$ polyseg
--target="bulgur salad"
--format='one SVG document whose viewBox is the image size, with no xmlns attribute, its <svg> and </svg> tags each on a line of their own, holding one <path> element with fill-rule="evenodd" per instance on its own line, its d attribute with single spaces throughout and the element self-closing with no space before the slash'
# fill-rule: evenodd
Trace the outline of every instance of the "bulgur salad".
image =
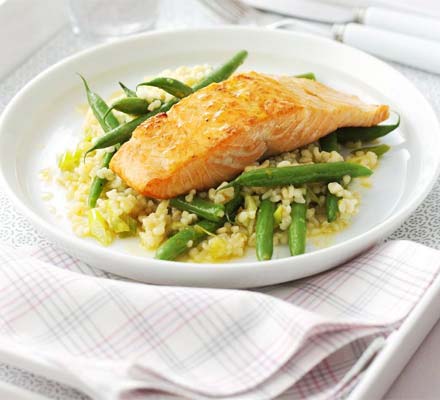
<svg viewBox="0 0 440 400">
<path fill-rule="evenodd" d="M 95 146 L 99 141 L 131 123 L 129 135 L 143 121 L 160 112 L 165 112 L 182 98 L 188 96 L 187 88 L 200 89 L 203 82 L 218 82 L 228 78 L 245 58 L 242 53 L 240 62 L 234 61 L 220 79 L 218 73 L 224 66 L 215 70 L 209 65 L 184 66 L 160 72 L 156 77 L 148 77 L 133 90 L 121 83 L 121 89 L 108 98 L 108 105 L 84 83 L 89 103 L 81 136 L 76 148 L 67 150 L 59 156 L 56 182 L 64 188 L 68 202 L 68 216 L 74 233 L 80 237 L 92 237 L 105 246 L 127 237 L 138 237 L 142 248 L 155 251 L 158 259 L 200 262 L 219 262 L 243 256 L 248 248 L 255 248 L 258 260 L 269 260 L 272 256 L 273 246 L 288 245 L 292 255 L 305 253 L 305 241 L 342 231 L 360 210 L 361 196 L 353 187 L 354 180 L 366 188 L 371 185 L 371 174 L 379 165 L 379 158 L 390 148 L 378 142 L 378 138 L 396 128 L 399 124 L 339 129 L 307 145 L 250 162 L 234 179 L 226 180 L 208 189 L 191 189 L 177 197 L 169 199 L 155 198 L 139 193 L 109 167 L 110 160 L 127 138 L 111 145 Z M 299 76 L 301 79 L 315 80 L 315 75 L 310 73 Z"/>
</svg>

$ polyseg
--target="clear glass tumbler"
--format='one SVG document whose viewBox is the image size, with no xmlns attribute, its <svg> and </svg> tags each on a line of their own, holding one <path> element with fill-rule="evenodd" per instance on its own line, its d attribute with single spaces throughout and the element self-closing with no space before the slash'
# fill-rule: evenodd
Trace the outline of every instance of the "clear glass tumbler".
<svg viewBox="0 0 440 400">
<path fill-rule="evenodd" d="M 156 21 L 158 10 L 158 0 L 67 0 L 71 22 L 75 33 L 83 35 L 91 39 L 105 40 L 136 33 L 153 28 Z"/>
</svg>

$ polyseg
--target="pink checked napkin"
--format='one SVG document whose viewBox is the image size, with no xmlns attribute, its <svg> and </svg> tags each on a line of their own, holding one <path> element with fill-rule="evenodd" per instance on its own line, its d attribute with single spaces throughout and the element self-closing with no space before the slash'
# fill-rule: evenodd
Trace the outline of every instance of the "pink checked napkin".
<svg viewBox="0 0 440 400">
<path fill-rule="evenodd" d="M 173 398 L 246 400 L 271 399 L 324 399 L 343 398 L 354 386 L 371 359 L 411 310 L 437 275 L 440 265 L 439 252 L 412 242 L 396 241 L 376 247 L 349 263 L 323 274 L 292 283 L 250 291 L 152 286 L 90 275 L 94 270 L 53 247 L 17 251 L 0 245 L 0 359 L 77 388 L 95 399 L 121 399 L 125 400 Z"/>
</svg>

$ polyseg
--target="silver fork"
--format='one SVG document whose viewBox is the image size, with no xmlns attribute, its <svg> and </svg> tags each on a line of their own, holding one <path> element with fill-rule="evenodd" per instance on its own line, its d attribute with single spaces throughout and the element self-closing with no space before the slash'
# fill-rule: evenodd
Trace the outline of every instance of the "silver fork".
<svg viewBox="0 0 440 400">
<path fill-rule="evenodd" d="M 208 8 L 216 14 L 220 16 L 227 21 L 231 23 L 236 23 L 240 21 L 247 20 L 254 20 L 258 12 L 258 11 L 251 7 L 245 4 L 238 0 L 200 0 L 198 1 Z"/>
</svg>

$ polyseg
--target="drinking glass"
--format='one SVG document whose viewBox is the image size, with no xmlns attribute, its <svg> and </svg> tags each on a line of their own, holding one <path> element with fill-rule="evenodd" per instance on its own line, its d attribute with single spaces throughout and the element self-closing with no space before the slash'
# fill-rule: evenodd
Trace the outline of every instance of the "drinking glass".
<svg viewBox="0 0 440 400">
<path fill-rule="evenodd" d="M 136 33 L 153 28 L 156 21 L 158 9 L 158 0 L 68 0 L 69 15 L 72 23 L 73 31 L 78 34 L 81 34 L 91 39 L 105 40 Z"/>
</svg>

